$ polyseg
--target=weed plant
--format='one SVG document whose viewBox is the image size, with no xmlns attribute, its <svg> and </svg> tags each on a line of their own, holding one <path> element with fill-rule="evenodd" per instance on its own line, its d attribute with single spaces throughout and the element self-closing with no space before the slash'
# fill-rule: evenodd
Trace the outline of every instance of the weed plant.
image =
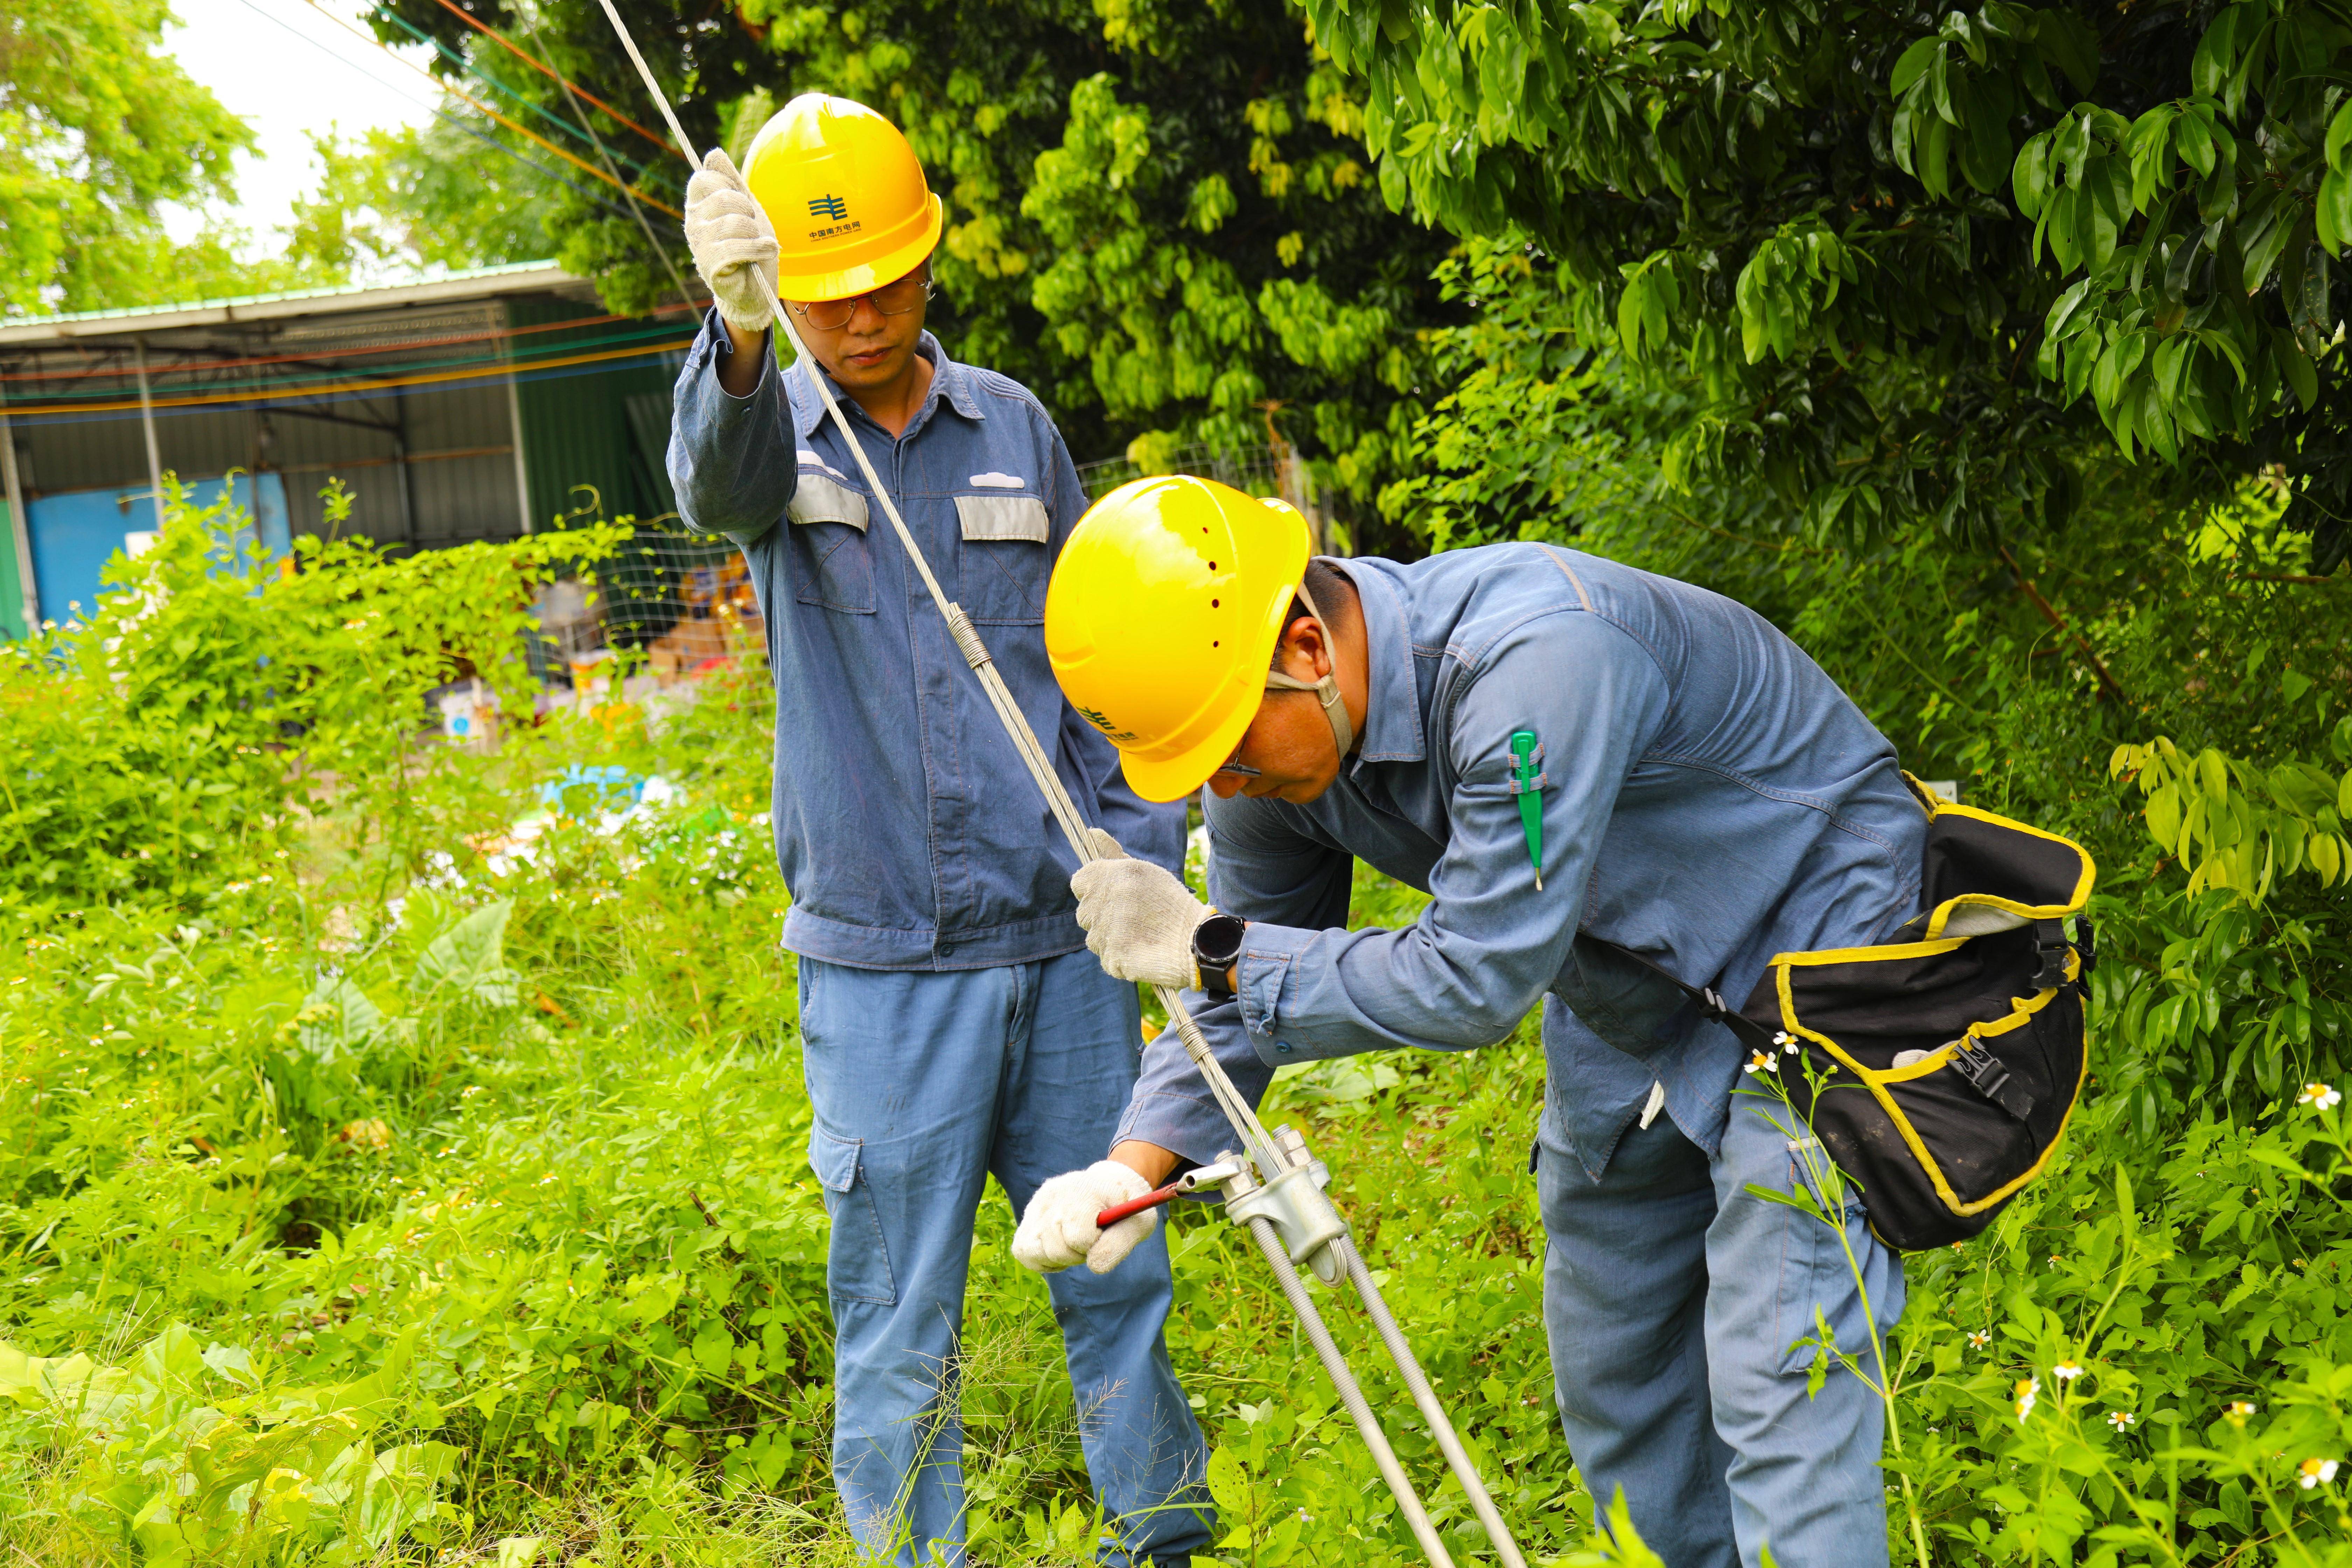
<svg viewBox="0 0 2352 1568">
<path fill-rule="evenodd" d="M 763 813 L 775 715 L 757 664 L 709 676 L 664 712 L 612 703 L 531 722 L 518 700 L 495 755 L 447 745 L 425 729 L 424 693 L 465 660 L 514 698 L 513 637 L 535 585 L 613 547 L 601 533 L 387 562 L 361 548 L 312 553 L 291 576 L 216 557 L 207 516 L 181 509 L 92 619 L 0 657 L 0 1548 L 22 1563 L 839 1563 L 851 1556 L 827 1481 L 830 1379 L 823 1204 L 807 1165 L 793 973 Z M 2291 757 L 2184 723 L 2114 778 L 2061 690 L 2021 679 L 1997 730 L 1948 719 L 1971 679 L 2000 688 L 2004 632 L 1987 618 L 1951 629 L 1935 689 L 1889 676 L 1881 629 L 1903 605 L 1923 636 L 1943 581 L 1916 563 L 1774 559 L 1761 574 L 1632 533 L 1591 542 L 1737 590 L 1790 625 L 1911 749 L 2015 813 L 2084 836 L 2105 868 L 2092 1037 L 2096 1079 L 2052 1170 L 1975 1243 L 1911 1258 L 1908 1311 L 1883 1347 L 1812 1346 L 1817 1373 L 1881 1385 L 1903 1442 L 1887 1458 L 1895 1558 L 1924 1563 L 2351 1563 L 2352 1313 L 2342 890 L 2310 849 L 2342 822 L 2274 770 L 2341 771 L 2342 630 L 2273 625 L 2266 674 L 2210 620 L 2201 667 L 2263 678 Z M 1534 1561 L 1654 1563 L 1628 1529 L 1607 1542 L 1560 1438 L 1540 1317 L 1542 1230 L 1526 1171 L 1543 1077 L 1531 1025 L 1488 1050 L 1368 1057 L 1283 1073 L 1266 1111 L 1307 1131 L 1395 1311 Z M 1260 1568 L 1420 1560 L 1253 1247 L 1206 1205 L 1173 1214 L 1172 1353 L 1213 1444 L 1222 1563 Z M 1009 1259 L 1013 1215 L 992 1189 L 977 1236 L 960 1376 L 976 1561 L 993 1564 L 1089 1563 L 1098 1534 L 1045 1290 Z M 1354 1312 L 1328 1312 L 1460 1563 L 1493 1560 L 1429 1438 Z M 2162 607 L 2099 631 L 2117 679 L 2153 681 L 2166 650 Z M 1356 922 L 1409 921 L 1420 896 L 1361 873 Z"/>
</svg>

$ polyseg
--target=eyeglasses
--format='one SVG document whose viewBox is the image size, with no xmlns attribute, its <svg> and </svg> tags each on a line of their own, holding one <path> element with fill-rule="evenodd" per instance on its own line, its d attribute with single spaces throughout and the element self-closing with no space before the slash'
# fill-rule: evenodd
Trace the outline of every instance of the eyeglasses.
<svg viewBox="0 0 2352 1568">
<path fill-rule="evenodd" d="M 934 296 L 936 284 L 925 269 L 904 276 L 882 287 L 847 299 L 803 303 L 791 302 L 791 308 L 815 330 L 830 331 L 848 326 L 861 300 L 869 302 L 883 317 L 900 315 L 916 310 Z"/>
</svg>

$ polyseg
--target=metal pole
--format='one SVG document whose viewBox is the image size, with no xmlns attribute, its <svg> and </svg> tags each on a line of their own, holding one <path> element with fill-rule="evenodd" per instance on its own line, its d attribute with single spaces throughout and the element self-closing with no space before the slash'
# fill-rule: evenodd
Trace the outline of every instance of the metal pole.
<svg viewBox="0 0 2352 1568">
<path fill-rule="evenodd" d="M 1525 1560 L 1503 1521 L 1475 1465 L 1441 1405 L 1362 1258 L 1346 1236 L 1329 1244 L 1336 1249 L 1376 1330 L 1506 1568 L 1526 1568 Z"/>
<path fill-rule="evenodd" d="M 394 389 L 394 426 L 391 433 L 394 447 L 394 460 L 398 468 L 399 492 L 404 542 L 414 544 L 416 537 L 412 471 L 406 437 L 405 396 L 400 389 Z"/>
<path fill-rule="evenodd" d="M 30 638 L 40 627 L 40 610 L 26 510 L 10 421 L 5 408 L 5 394 L 0 394 L 0 485 L 5 485 L 5 497 L 11 515 L 13 545 L 18 570 L 26 636 Z"/>
<path fill-rule="evenodd" d="M 530 479 L 518 384 L 510 370 L 507 379 L 507 392 L 521 534 L 528 535 L 533 533 L 533 516 L 530 490 Z M 510 302 L 501 301 L 501 319 L 510 333 L 514 326 Z M 511 340 L 510 336 L 502 341 L 502 352 L 511 363 Z"/>
<path fill-rule="evenodd" d="M 144 338 L 134 338 L 133 344 L 144 441 L 155 510 L 156 527 L 160 531 L 163 521 L 164 491 L 157 434 L 152 414 Z"/>
<path fill-rule="evenodd" d="M 1416 1540 L 1434 1568 L 1454 1568 L 1452 1561 L 1362 1393 L 1314 1304 L 1281 1242 L 1273 1221 L 1262 1215 L 1249 1219 L 1249 1228 L 1371 1455 Z"/>
</svg>

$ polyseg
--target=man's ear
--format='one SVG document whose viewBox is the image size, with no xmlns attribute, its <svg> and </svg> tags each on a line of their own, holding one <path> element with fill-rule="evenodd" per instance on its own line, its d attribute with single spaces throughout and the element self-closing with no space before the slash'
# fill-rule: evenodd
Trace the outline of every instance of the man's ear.
<svg viewBox="0 0 2352 1568">
<path fill-rule="evenodd" d="M 1277 646 L 1283 666 L 1290 665 L 1294 658 L 1303 658 L 1311 668 L 1318 653 L 1328 660 L 1331 651 L 1327 647 L 1313 618 L 1303 616 L 1290 622 L 1284 629 Z M 1286 668 L 1285 673 L 1295 673 Z"/>
</svg>

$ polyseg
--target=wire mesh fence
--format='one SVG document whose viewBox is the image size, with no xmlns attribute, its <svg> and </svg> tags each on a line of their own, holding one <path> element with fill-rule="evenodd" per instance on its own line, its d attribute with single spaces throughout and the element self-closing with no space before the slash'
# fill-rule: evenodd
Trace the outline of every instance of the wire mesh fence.
<svg viewBox="0 0 2352 1568">
<path fill-rule="evenodd" d="M 540 709 L 628 696 L 635 700 L 677 689 L 764 646 L 764 626 L 742 552 L 729 539 L 694 534 L 672 519 L 638 524 L 632 541 L 595 572 L 593 584 L 566 579 L 547 585 L 534 606 L 539 626 L 525 636 L 530 669 L 541 687 Z M 1197 444 L 1169 450 L 1148 470 L 1122 456 L 1077 465 L 1090 503 L 1122 484 L 1152 473 L 1185 473 L 1216 480 L 1249 494 L 1285 499 L 1306 514 L 1322 551 L 1324 522 L 1306 467 L 1289 451 L 1258 447 L 1229 451 Z M 462 715 L 467 695 L 460 685 L 450 701 Z"/>
<path fill-rule="evenodd" d="M 1078 465 L 1079 476 L 1091 502 L 1130 480 L 1156 474 L 1179 473 L 1213 479 L 1253 495 L 1285 496 L 1283 467 L 1270 448 L 1250 447 L 1230 452 L 1198 444 L 1174 448 L 1147 470 L 1125 457 L 1100 459 Z"/>
</svg>

